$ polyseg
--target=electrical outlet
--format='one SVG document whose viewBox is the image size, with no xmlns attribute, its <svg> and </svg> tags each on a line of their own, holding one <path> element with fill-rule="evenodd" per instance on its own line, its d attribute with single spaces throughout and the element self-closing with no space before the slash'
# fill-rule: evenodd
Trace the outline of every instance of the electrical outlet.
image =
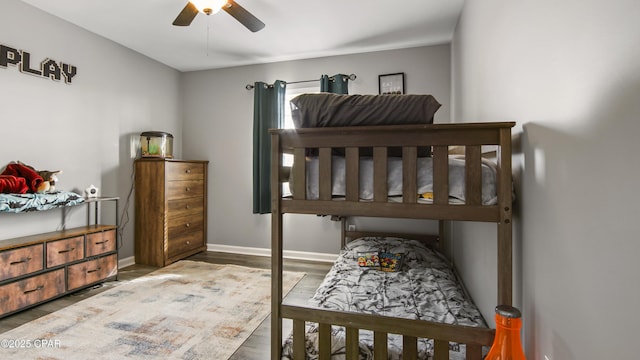
<svg viewBox="0 0 640 360">
<path fill-rule="evenodd" d="M 349 225 L 348 226 L 348 231 L 352 232 L 356 231 L 356 225 L 352 224 L 351 224 Z"/>
</svg>

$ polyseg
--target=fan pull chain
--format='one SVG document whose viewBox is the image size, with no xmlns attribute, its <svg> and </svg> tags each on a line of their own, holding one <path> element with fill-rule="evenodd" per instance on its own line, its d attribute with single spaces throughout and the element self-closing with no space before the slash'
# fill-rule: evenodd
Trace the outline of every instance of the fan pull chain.
<svg viewBox="0 0 640 360">
<path fill-rule="evenodd" d="M 210 38 L 210 16 L 207 16 L 207 27 L 206 46 L 206 55 L 208 58 L 209 54 Z"/>
</svg>

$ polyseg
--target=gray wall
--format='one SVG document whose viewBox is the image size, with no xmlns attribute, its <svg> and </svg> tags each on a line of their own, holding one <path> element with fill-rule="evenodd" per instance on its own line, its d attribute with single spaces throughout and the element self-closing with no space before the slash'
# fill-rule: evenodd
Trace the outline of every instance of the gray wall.
<svg viewBox="0 0 640 360">
<path fill-rule="evenodd" d="M 270 247 L 270 216 L 251 214 L 251 153 L 253 92 L 245 90 L 245 85 L 258 81 L 272 82 L 277 79 L 293 81 L 318 78 L 321 74 L 356 73 L 357 79 L 350 84 L 350 93 L 377 93 L 379 74 L 405 72 L 407 93 L 432 93 L 443 105 L 436 115 L 435 122 L 448 122 L 450 117 L 450 46 L 446 45 L 305 60 L 187 73 L 180 73 L 130 50 L 16 0 L 7 0 L 0 3 L 0 30 L 3 35 L 2 44 L 29 52 L 36 66 L 46 57 L 78 66 L 78 72 L 70 85 L 24 74 L 15 67 L 0 68 L 0 78 L 2 82 L 3 140 L 0 144 L 0 168 L 12 161 L 20 160 L 41 169 L 62 169 L 58 188 L 80 192 L 92 184 L 100 188 L 102 194 L 121 196 L 121 217 L 126 223 L 120 258 L 133 256 L 133 203 L 126 205 L 132 182 L 132 156 L 139 133 L 146 130 L 170 131 L 175 137 L 174 154 L 177 158 L 210 160 L 209 225 L 209 243 L 265 250 Z M 338 251 L 339 225 L 324 218 L 287 215 L 285 219 L 285 249 L 308 252 L 334 253 Z M 65 213 L 59 210 L 30 214 L 0 214 L 0 239 L 32 234 L 85 224 L 86 212 L 84 207 L 76 207 Z M 402 228 L 424 226 L 425 222 L 381 222 L 357 218 L 356 225 L 377 228 Z M 105 222 L 115 221 L 110 206 L 103 213 Z"/>
<path fill-rule="evenodd" d="M 146 130 L 163 130 L 175 134 L 177 154 L 181 153 L 182 128 L 179 101 L 179 72 L 130 50 L 16 0 L 2 0 L 0 4 L 0 44 L 30 52 L 32 59 L 32 67 L 38 68 L 41 61 L 47 57 L 77 66 L 77 74 L 69 84 L 22 73 L 15 67 L 0 68 L 0 108 L 1 113 L 0 168 L 12 161 L 19 160 L 40 169 L 63 170 L 58 183 L 58 189 L 82 191 L 92 184 L 98 187 L 103 195 L 120 196 L 122 211 L 131 186 L 132 165 L 131 138 Z M 59 229 L 64 221 L 61 209 L 52 211 L 24 214 L 0 213 L 0 239 L 51 231 Z M 129 211 L 130 221 L 124 229 L 124 244 L 120 251 L 120 259 L 133 256 L 133 202 Z M 87 220 L 85 206 L 74 208 L 68 212 L 66 222 L 69 227 L 81 225 Z M 106 204 L 104 222 L 115 221 L 114 206 Z"/>
<path fill-rule="evenodd" d="M 637 222 L 640 211 L 640 193 L 636 190 L 640 179 L 638 163 L 640 123 L 640 46 L 637 17 L 640 12 L 640 2 L 635 0 L 529 1 L 488 0 L 466 2 L 452 45 L 452 115 L 458 121 L 517 121 L 515 172 L 517 199 L 515 210 L 517 304 L 523 311 L 527 358 L 548 360 L 595 359 L 634 359 L 638 357 L 635 347 L 640 317 L 635 310 L 640 301 L 637 276 L 640 270 Z M 470 289 L 487 314 L 494 305 L 489 299 L 495 296 L 495 287 L 487 287 L 495 277 L 495 247 L 479 246 L 474 237 L 490 239 L 495 235 L 494 227 L 465 224 L 454 228 L 457 259 L 476 259 L 471 262 L 457 261 L 468 286 L 477 284 Z"/>
<path fill-rule="evenodd" d="M 15 67 L 0 68 L 2 125 L 0 148 L 0 167 L 17 159 L 43 169 L 62 169 L 59 188 L 79 191 L 94 183 L 105 195 L 120 195 L 123 207 L 131 186 L 131 138 L 145 130 L 162 130 L 175 134 L 176 157 L 210 160 L 209 243 L 258 248 L 269 248 L 270 216 L 251 214 L 251 139 L 253 93 L 243 86 L 258 81 L 313 79 L 324 73 L 355 73 L 359 78 L 351 84 L 351 93 L 377 93 L 377 74 L 406 72 L 408 93 L 432 93 L 443 105 L 435 121 L 516 121 L 514 172 L 517 199 L 514 212 L 516 304 L 523 310 L 527 356 L 532 359 L 634 359 L 635 324 L 640 320 L 634 310 L 640 299 L 636 276 L 640 269 L 636 257 L 640 250 L 634 226 L 639 213 L 640 196 L 636 190 L 640 175 L 635 156 L 639 151 L 640 45 L 635 17 L 640 11 L 637 0 L 516 2 L 499 0 L 466 3 L 450 50 L 449 45 L 269 64 L 181 74 L 154 61 L 15 0 L 0 1 L 0 43 L 30 52 L 37 63 L 47 57 L 78 66 L 78 74 L 70 85 L 20 73 Z M 490 322 L 495 299 L 495 226 L 464 223 L 452 226 L 454 257 L 469 289 Z M 285 218 L 285 249 L 332 253 L 337 252 L 338 225 L 313 216 L 299 215 Z M 54 230 L 64 222 L 71 226 L 85 223 L 84 209 L 74 208 L 64 220 L 59 210 L 32 214 L 0 214 L 0 239 Z M 381 222 L 358 219 L 358 225 L 379 228 L 417 227 L 424 223 Z M 133 222 L 126 226 L 121 258 L 133 255 Z M 133 219 L 132 204 L 128 216 Z"/>
<path fill-rule="evenodd" d="M 210 244 L 266 249 L 270 248 L 270 215 L 252 215 L 252 143 L 253 91 L 247 91 L 244 86 L 259 81 L 271 83 L 277 79 L 288 81 L 316 79 L 322 74 L 355 73 L 358 79 L 350 83 L 350 94 L 378 94 L 378 74 L 404 72 L 406 77 L 406 92 L 433 94 L 443 105 L 436 115 L 435 122 L 448 122 L 450 115 L 450 45 L 435 46 L 295 61 L 185 73 L 181 83 L 184 107 L 184 153 L 187 158 L 210 160 L 208 240 Z M 327 253 L 337 253 L 339 246 L 339 223 L 311 215 L 285 215 L 284 226 L 285 250 Z M 410 222 L 402 223 L 394 222 L 394 227 L 419 226 Z M 358 219 L 359 223 L 368 223 L 367 219 Z M 373 222 L 379 227 L 381 222 Z"/>
</svg>

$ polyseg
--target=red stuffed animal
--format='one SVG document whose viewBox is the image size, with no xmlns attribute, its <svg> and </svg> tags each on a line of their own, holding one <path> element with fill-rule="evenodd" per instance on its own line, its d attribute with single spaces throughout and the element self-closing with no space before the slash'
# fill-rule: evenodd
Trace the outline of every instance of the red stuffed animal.
<svg viewBox="0 0 640 360">
<path fill-rule="evenodd" d="M 55 188 L 56 175 L 63 171 L 37 171 L 32 167 L 18 161 L 18 162 L 8 164 L 0 176 L 0 193 L 12 193 L 23 194 L 28 192 L 35 193 L 40 193 L 53 192 Z"/>
</svg>

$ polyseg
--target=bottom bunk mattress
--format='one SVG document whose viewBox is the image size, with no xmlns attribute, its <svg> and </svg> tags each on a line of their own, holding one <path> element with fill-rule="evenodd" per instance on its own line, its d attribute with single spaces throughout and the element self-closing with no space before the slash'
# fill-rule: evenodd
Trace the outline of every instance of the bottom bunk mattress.
<svg viewBox="0 0 640 360">
<path fill-rule="evenodd" d="M 313 307 L 331 310 L 346 311 L 477 327 L 487 327 L 486 323 L 478 309 L 467 295 L 452 266 L 442 253 L 417 241 L 385 237 L 369 237 L 355 240 L 347 244 L 310 301 Z M 344 327 L 333 326 L 332 331 L 332 359 L 344 359 L 346 338 Z M 306 345 L 307 359 L 318 359 L 318 324 L 306 323 Z M 373 332 L 360 329 L 360 359 L 373 359 Z M 389 334 L 388 341 L 389 359 L 402 359 L 402 336 Z M 428 339 L 419 339 L 418 359 L 430 359 L 433 354 L 433 342 Z M 450 359 L 465 359 L 464 345 L 450 343 Z M 282 359 L 292 359 L 292 339 L 290 336 L 283 345 Z"/>
</svg>

